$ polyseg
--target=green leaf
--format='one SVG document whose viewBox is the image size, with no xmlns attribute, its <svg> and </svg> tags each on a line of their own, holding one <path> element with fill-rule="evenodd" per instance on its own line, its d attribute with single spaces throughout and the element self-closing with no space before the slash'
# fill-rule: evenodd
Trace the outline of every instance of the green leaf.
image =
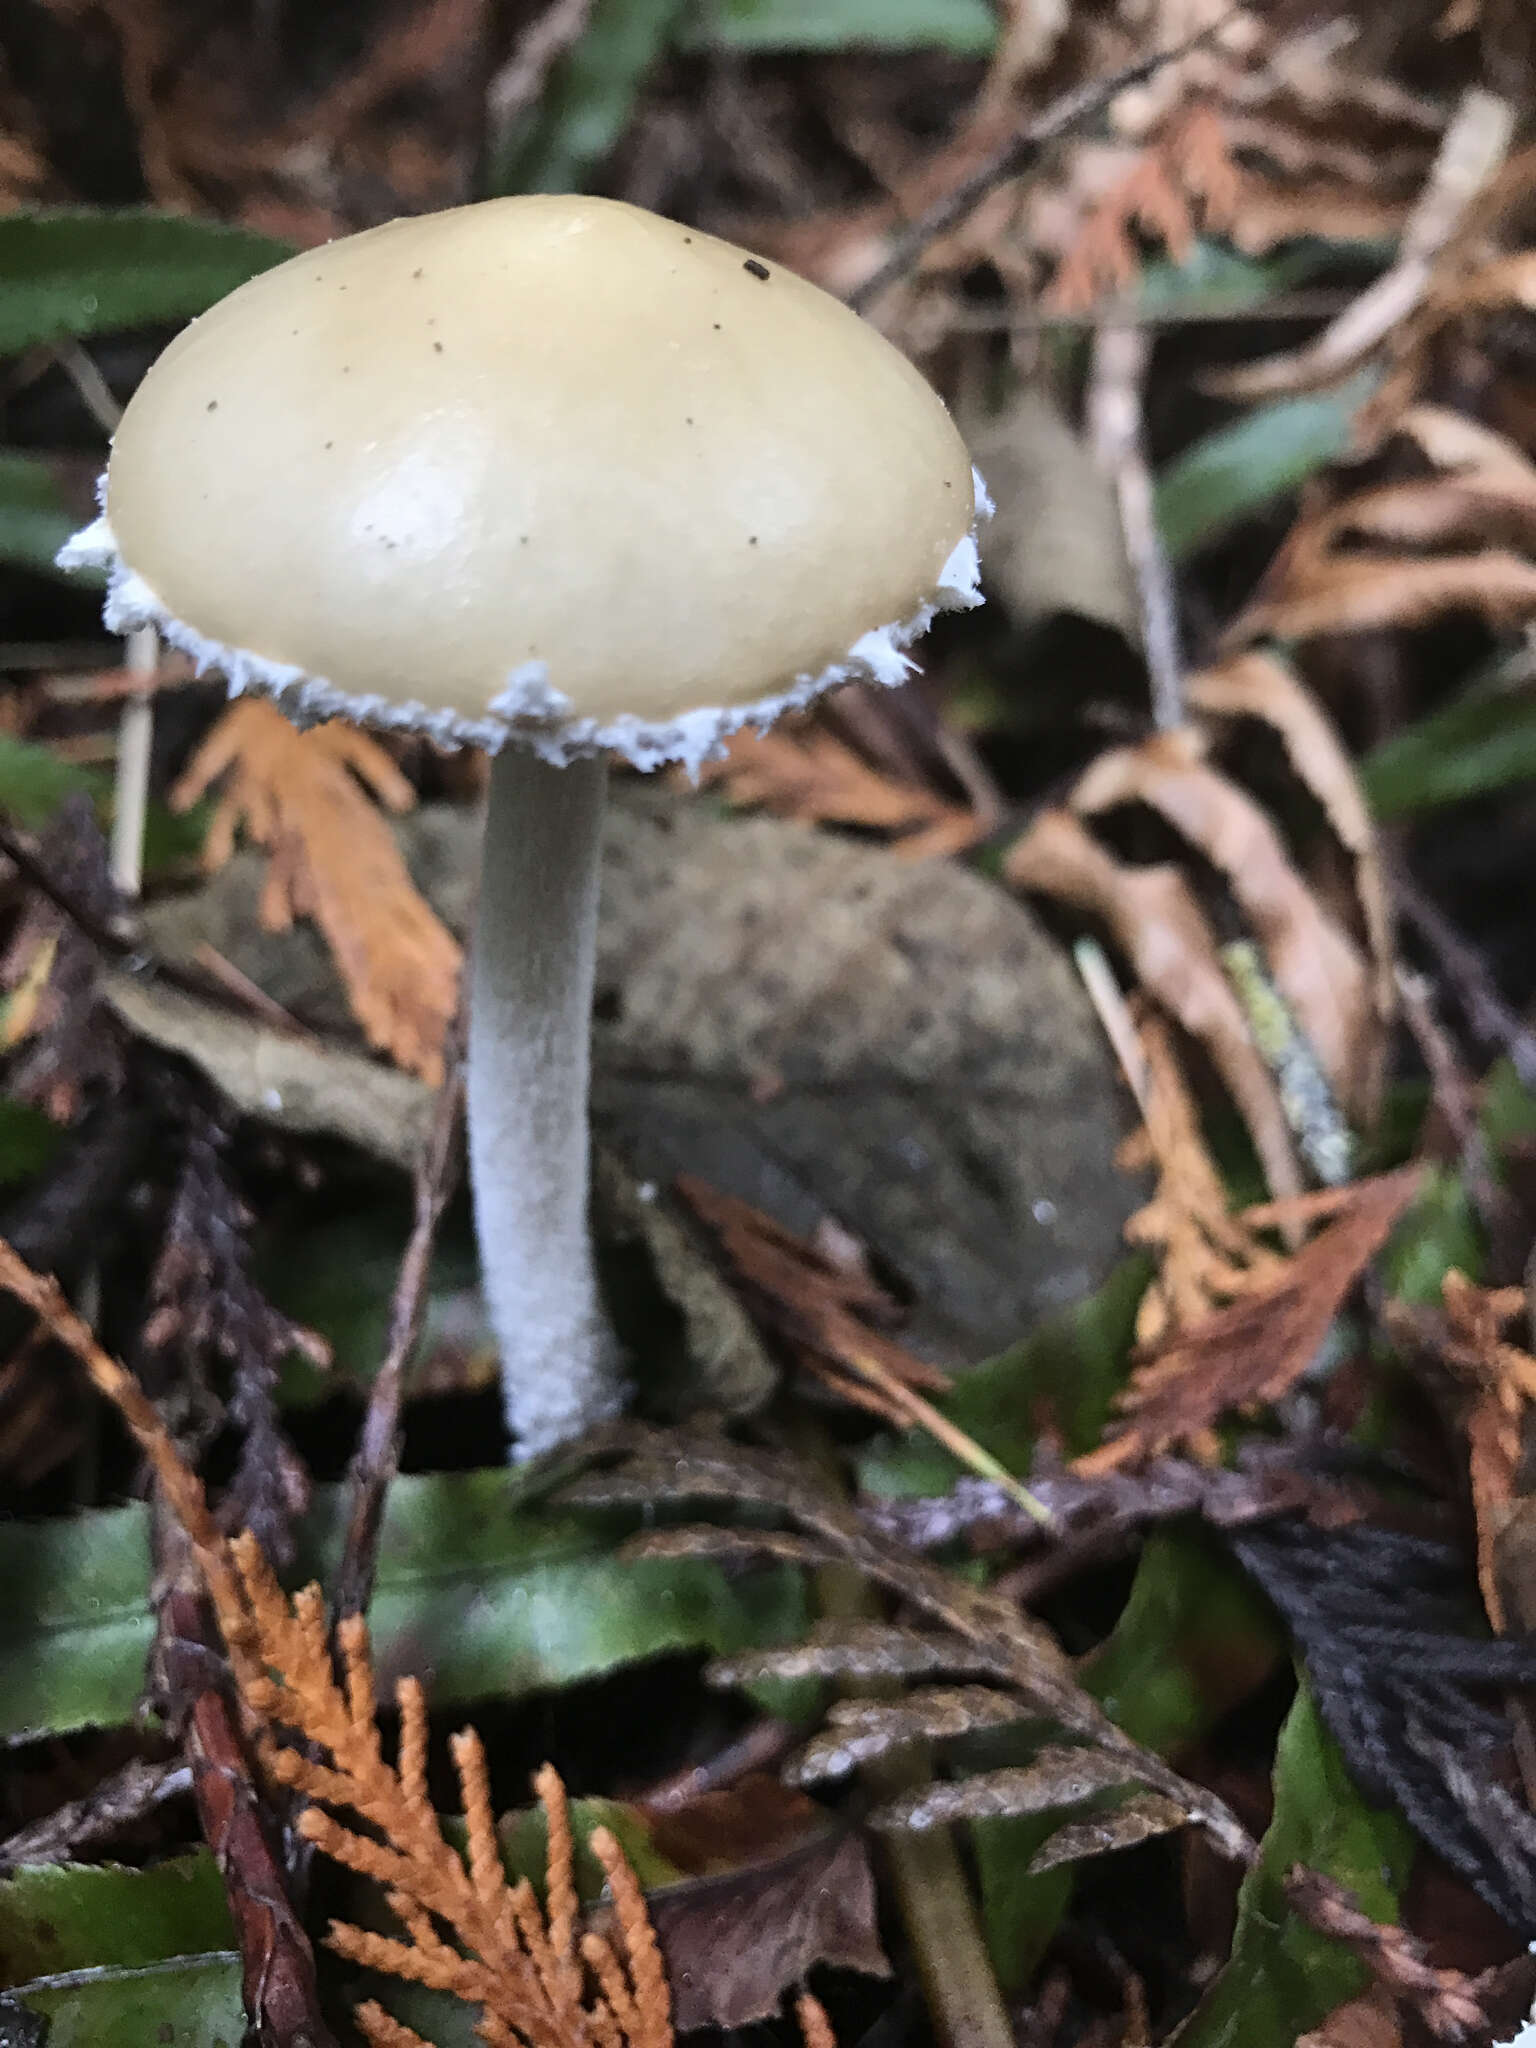
<svg viewBox="0 0 1536 2048">
<path fill-rule="evenodd" d="M 1298 1861 L 1333 1878 L 1355 1893 L 1367 1913 L 1381 1922 L 1396 1919 L 1398 1893 L 1409 1872 L 1413 1836 L 1399 1816 L 1369 1807 L 1357 1791 L 1304 1686 L 1281 1731 L 1274 1773 L 1275 1810 L 1256 1865 L 1243 1882 L 1232 1955 L 1195 2013 L 1175 2038 L 1179 2048 L 1287 2048 L 1363 1987 L 1366 1971 L 1346 1948 L 1314 1932 L 1293 1914 L 1284 1894 L 1284 1878 Z"/>
<path fill-rule="evenodd" d="M 1372 370 L 1360 373 L 1332 391 L 1279 400 L 1259 406 L 1193 444 L 1164 471 L 1156 487 L 1156 516 L 1166 547 L 1174 561 L 1182 561 L 1273 500 L 1290 492 L 1347 448 L 1354 415 L 1375 389 L 1378 374 Z"/>
<path fill-rule="evenodd" d="M 0 562 L 55 577 L 64 576 L 55 566 L 55 555 L 81 523 L 64 502 L 51 468 L 44 458 L 22 452 L 0 450 Z M 4 319 L 5 294 L 0 290 L 0 324 Z M 82 574 L 77 580 L 88 586 L 93 577 Z M 0 230 L 6 223 L 0 215 Z"/>
<path fill-rule="evenodd" d="M 994 49 L 998 35 L 997 13 L 985 0 L 704 0 L 680 40 L 687 47 L 715 47 L 741 52 L 826 52 L 858 48 L 896 50 L 936 48 L 958 55 L 984 57 Z"/>
<path fill-rule="evenodd" d="M 42 1523 L 0 1523 L 0 1578 L 8 1592 L 0 1607 L 0 1738 L 127 1721 L 140 1689 L 153 1630 L 147 1603 L 150 1569 L 147 1510 L 140 1507 L 84 1513 Z"/>
<path fill-rule="evenodd" d="M 1202 312 L 1256 307 L 1323 274 L 1337 263 L 1338 248 L 1330 243 L 1302 241 L 1262 258 L 1247 256 L 1214 239 L 1201 236 L 1181 262 L 1167 255 L 1154 257 L 1143 268 L 1135 293 L 1136 309 L 1147 316 L 1177 314 L 1196 301 Z"/>
<path fill-rule="evenodd" d="M 498 150 L 489 183 L 494 193 L 581 191 L 623 137 L 644 80 L 662 54 L 687 0 L 598 0 L 584 33 L 559 62 L 530 117 L 516 128 Z"/>
<path fill-rule="evenodd" d="M 110 815 L 113 787 L 111 774 L 64 761 L 46 747 L 0 733 L 0 811 L 31 832 L 43 829 L 65 798 L 78 792 L 89 796 L 103 822 Z M 168 866 L 194 859 L 201 848 L 214 807 L 206 801 L 183 813 L 174 813 L 157 797 L 150 802 L 146 819 L 144 853 L 146 873 L 153 875 Z"/>
<path fill-rule="evenodd" d="M 104 1966 L 133 1967 L 231 1944 L 234 1937 L 222 1880 L 210 1852 L 201 1850 L 143 1869 L 114 1866 L 55 1865 L 24 1868 L 0 1885 L 0 1983 L 13 1986 L 27 1979 Z"/>
<path fill-rule="evenodd" d="M 1144 1546 L 1128 1600 L 1107 1640 L 1080 1666 L 1079 1677 L 1117 1723 L 1142 1745 L 1166 1756 L 1189 1748 L 1272 1674 L 1285 1640 L 1266 1603 L 1224 1549 L 1194 1530 L 1169 1529 L 1152 1535 Z"/>
<path fill-rule="evenodd" d="M 146 2044 L 165 2043 L 177 2048 L 239 2048 L 245 2032 L 241 1996 L 241 1970 L 238 1954 L 225 1951 L 184 1957 L 138 1969 L 100 1968 L 37 1980 L 17 1990 L 28 2009 L 48 2019 L 47 2048 L 146 2048 Z"/>
<path fill-rule="evenodd" d="M 10 1186 L 30 1180 L 50 1163 L 58 1148 L 62 1132 L 41 1110 L 13 1099 L 0 1097 L 0 1186 Z"/>
<path fill-rule="evenodd" d="M 282 1237 L 263 1254 L 259 1278 L 273 1300 L 294 1320 L 317 1331 L 332 1346 L 332 1364 L 322 1370 L 295 1356 L 284 1367 L 280 1396 L 285 1405 L 307 1405 L 331 1397 L 344 1388 L 361 1390 L 370 1385 L 385 1351 L 392 1290 L 410 1220 L 408 1199 L 379 1199 Z M 446 1351 L 477 1370 L 484 1358 L 488 1385 L 494 1372 L 494 1348 L 479 1291 L 477 1257 L 468 1214 L 456 1209 L 446 1217 L 436 1245 L 428 1287 L 420 1358 Z"/>
<path fill-rule="evenodd" d="M 1361 783 L 1377 817 L 1387 823 L 1536 778 L 1536 695 L 1512 690 L 1502 677 L 1492 677 L 1471 688 L 1452 704 L 1382 741 L 1359 764 Z"/>
<path fill-rule="evenodd" d="M 1039 1421 L 1049 1417 L 1071 1455 L 1086 1451 L 1100 1440 L 1114 1397 L 1126 1377 L 1136 1311 L 1150 1276 L 1150 1260 L 1139 1254 L 1123 1260 L 1097 1292 L 1043 1322 L 1018 1344 L 958 1377 L 954 1390 L 935 1405 L 1017 1476 L 1028 1475 Z M 905 1436 L 880 1438 L 860 1456 L 860 1485 L 870 1492 L 910 1494 L 947 1491 L 962 1467 L 926 1434 L 915 1431 Z"/>
<path fill-rule="evenodd" d="M 1421 1191 L 1395 1228 L 1381 1254 L 1378 1267 L 1388 1295 L 1412 1304 L 1439 1304 L 1445 1275 L 1453 1266 L 1475 1277 L 1483 1266 L 1481 1237 L 1463 1176 L 1447 1166 L 1433 1166 L 1427 1171 Z"/>
<path fill-rule="evenodd" d="M 71 794 L 84 793 L 97 802 L 108 788 L 107 777 L 63 760 L 44 746 L 0 732 L 0 811 L 30 832 L 42 829 L 62 802 Z"/>
<path fill-rule="evenodd" d="M 179 322 L 204 310 L 251 277 L 292 255 L 292 248 L 269 237 L 208 220 L 144 210 L 83 208 L 35 213 L 13 213 L 0 219 L 0 354 L 139 325 Z"/>
<path fill-rule="evenodd" d="M 590 1847 L 590 1837 L 597 1827 L 605 1827 L 616 1837 L 643 1890 L 681 1881 L 687 1874 L 655 1848 L 649 1824 L 640 1809 L 615 1799 L 571 1799 L 569 1813 L 575 1856 L 574 1876 L 579 1899 L 586 1905 L 601 1900 L 606 1882 L 605 1871 Z M 537 1805 L 507 1814 L 498 1823 L 503 1863 L 510 1879 L 528 1878 L 543 1901 L 548 1857 L 548 1821 L 543 1806 Z"/>
<path fill-rule="evenodd" d="M 390 1488 L 371 1623 L 383 1683 L 409 1670 L 427 1675 L 435 1704 L 517 1696 L 606 1672 L 629 1661 L 680 1648 L 724 1653 L 750 1644 L 792 1641 L 808 1624 L 799 1574 L 784 1570 L 732 1576 L 707 1561 L 621 1563 L 597 1520 L 518 1508 L 519 1475 L 497 1468 L 465 1474 L 401 1477 Z M 0 1610 L 0 1737 L 124 1722 L 134 1711 L 151 1637 L 147 1514 L 138 1506 L 40 1523 L 0 1523 L 0 1580 L 8 1589 Z M 298 1577 L 322 1576 L 339 1554 L 344 1499 L 340 1488 L 323 1488 L 304 1530 Z"/>
</svg>

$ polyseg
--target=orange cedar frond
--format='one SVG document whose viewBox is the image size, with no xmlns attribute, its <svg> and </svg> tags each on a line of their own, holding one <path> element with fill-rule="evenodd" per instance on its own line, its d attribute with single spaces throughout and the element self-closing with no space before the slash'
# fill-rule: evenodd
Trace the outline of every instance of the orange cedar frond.
<svg viewBox="0 0 1536 2048">
<path fill-rule="evenodd" d="M 239 829 L 271 855 L 259 913 L 268 929 L 283 929 L 298 916 L 313 916 L 331 949 L 353 1009 L 370 1042 L 434 1085 L 441 1079 L 443 1045 L 457 1002 L 460 948 L 416 889 L 379 807 L 401 813 L 415 801 L 410 785 L 387 754 L 371 738 L 339 721 L 301 733 L 268 701 L 243 697 L 220 718 L 171 793 L 172 807 L 186 809 L 221 779 L 226 783 L 205 844 L 205 865 L 214 870 L 228 861 Z"/>
<path fill-rule="evenodd" d="M 399 1761 L 393 1769 L 383 1758 L 374 1708 L 375 1681 L 365 1624 L 355 1617 L 340 1626 L 341 1681 L 330 1663 L 319 1591 L 313 1586 L 287 1601 L 258 1545 L 247 1533 L 231 1546 L 260 1675 L 246 1687 L 247 1701 L 257 1713 L 273 1712 L 307 1742 L 307 1749 L 275 1752 L 273 1773 L 314 1801 L 300 1816 L 301 1832 L 331 1859 L 378 1884 L 402 1932 L 394 1937 L 333 1921 L 327 1944 L 354 1963 L 449 1993 L 480 2009 L 476 2032 L 492 2048 L 673 2048 L 670 1993 L 642 1893 L 615 1837 L 600 1829 L 592 1842 L 613 1895 L 617 1933 L 611 1942 L 589 1932 L 577 1948 L 573 1844 L 563 1785 L 547 1765 L 534 1782 L 548 1819 L 548 1921 L 526 1879 L 510 1885 L 502 1865 L 483 1745 L 472 1729 L 452 1739 L 468 1836 L 468 1863 L 445 1838 L 426 1795 L 426 1708 L 421 1686 L 411 1679 L 396 1688 L 402 1716 Z M 384 2048 L 416 2048 L 416 2037 L 374 2006 L 358 2016 L 365 2039 Z"/>
</svg>

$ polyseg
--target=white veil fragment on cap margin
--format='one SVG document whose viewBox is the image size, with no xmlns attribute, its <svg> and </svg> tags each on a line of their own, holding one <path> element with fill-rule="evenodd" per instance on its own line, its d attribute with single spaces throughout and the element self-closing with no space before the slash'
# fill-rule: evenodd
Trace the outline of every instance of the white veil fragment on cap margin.
<svg viewBox="0 0 1536 2048">
<path fill-rule="evenodd" d="M 344 692 L 299 668 L 212 640 L 171 613 L 144 579 L 121 559 L 105 512 L 62 546 L 55 561 L 62 570 L 100 569 L 108 576 L 103 618 L 109 630 L 122 636 L 148 625 L 192 660 L 199 677 L 211 671 L 225 675 L 233 695 L 251 691 L 269 696 L 301 726 L 340 717 L 358 725 L 425 737 L 448 749 L 468 745 L 494 752 L 517 741 L 553 765 L 612 750 L 642 772 L 679 762 L 695 780 L 702 763 L 720 755 L 729 736 L 749 725 L 762 730 L 838 685 L 858 679 L 892 687 L 903 683 L 915 665 L 905 650 L 925 633 L 938 612 L 971 609 L 982 602 L 976 526 L 956 545 L 940 572 L 934 591 L 910 617 L 863 633 L 843 658 L 816 674 L 796 676 L 782 692 L 747 703 L 694 710 L 655 722 L 624 715 L 605 723 L 571 715 L 571 703 L 549 681 L 545 663 L 529 662 L 512 671 L 482 718 L 426 704 Z M 989 518 L 994 508 L 981 475 L 973 470 L 976 520 Z"/>
</svg>

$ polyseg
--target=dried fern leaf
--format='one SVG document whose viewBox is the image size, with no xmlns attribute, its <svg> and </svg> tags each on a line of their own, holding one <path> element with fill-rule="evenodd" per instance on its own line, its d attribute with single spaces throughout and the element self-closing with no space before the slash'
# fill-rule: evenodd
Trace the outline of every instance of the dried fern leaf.
<svg viewBox="0 0 1536 2048">
<path fill-rule="evenodd" d="M 751 1649 L 714 1660 L 705 1671 L 707 1682 L 718 1687 L 745 1686 L 770 1678 L 791 1679 L 818 1678 L 862 1681 L 976 1672 L 990 1674 L 1006 1667 L 1006 1663 L 963 1637 L 913 1630 L 891 1622 L 820 1620 L 800 1643 L 786 1648 Z"/>
<path fill-rule="evenodd" d="M 618 1554 L 626 1562 L 705 1560 L 739 1562 L 754 1558 L 804 1566 L 817 1566 L 839 1561 L 837 1550 L 810 1537 L 780 1530 L 719 1528 L 707 1525 L 693 1525 L 683 1528 L 651 1532 L 632 1538 L 620 1547 Z"/>
<path fill-rule="evenodd" d="M 1246 1863 L 1254 1853 L 1253 1841 L 1222 1801 L 1188 1782 L 1124 1733 L 1077 1681 L 1070 1662 L 1047 1629 L 1024 1614 L 1004 1595 L 968 1584 L 876 1533 L 853 1506 L 805 1479 L 786 1458 L 734 1446 L 721 1437 L 709 1442 L 631 1430 L 628 1435 L 649 1474 L 673 1455 L 685 1487 L 695 1492 L 706 1482 L 715 1498 L 775 1507 L 797 1528 L 793 1537 L 768 1532 L 676 1530 L 647 1537 L 630 1548 L 629 1555 L 673 1558 L 739 1554 L 743 1548 L 793 1563 L 843 1562 L 909 1606 L 946 1634 L 962 1636 L 985 1653 L 987 1674 L 1006 1682 L 1028 1706 L 1066 1731 L 1115 1755 L 1134 1759 L 1134 1776 L 1183 1803 L 1223 1852 Z M 733 1540 L 730 1550 L 719 1547 L 723 1532 Z"/>
<path fill-rule="evenodd" d="M 1080 1745 L 1062 1745 L 1043 1748 L 1029 1765 L 982 1772 L 960 1780 L 936 1782 L 883 1805 L 871 1816 L 871 1824 L 882 1830 L 921 1830 L 945 1825 L 956 1820 L 1020 1817 L 1082 1804 L 1108 1790 L 1144 1782 L 1134 1758 Z M 1186 1820 L 1191 1814 L 1182 1803 L 1178 1809 Z"/>
<path fill-rule="evenodd" d="M 984 1686 L 922 1689 L 896 1701 L 856 1699 L 837 1702 L 830 1711 L 828 1728 L 808 1742 L 781 1773 L 788 1782 L 799 1786 L 840 1777 L 889 1752 L 931 1740 L 944 1740 L 1021 1721 L 1029 1712 L 1019 1700 Z"/>
<path fill-rule="evenodd" d="M 1136 1796 L 1111 1811 L 1069 1824 L 1051 1835 L 1029 1864 L 1030 1876 L 1058 1866 L 1127 1848 L 1186 1825 L 1190 1817 L 1177 1802 L 1149 1791 Z"/>
</svg>

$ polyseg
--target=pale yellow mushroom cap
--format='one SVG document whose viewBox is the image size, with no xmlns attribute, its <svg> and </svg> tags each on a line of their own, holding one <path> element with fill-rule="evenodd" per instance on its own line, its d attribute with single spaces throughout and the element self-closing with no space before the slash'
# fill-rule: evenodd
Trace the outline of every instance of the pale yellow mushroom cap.
<svg viewBox="0 0 1536 2048">
<path fill-rule="evenodd" d="M 519 727 L 552 756 L 616 743 L 642 763 L 698 756 L 721 732 L 854 673 L 900 680 L 904 645 L 939 607 L 976 602 L 971 462 L 948 412 L 916 370 L 874 330 L 816 287 L 723 241 L 615 201 L 527 195 L 396 222 L 297 257 L 249 282 L 187 328 L 156 362 L 127 409 L 113 444 L 103 521 L 76 542 L 68 559 L 113 561 L 112 624 L 151 621 L 242 684 L 271 688 L 309 716 L 338 712 L 493 745 Z"/>
</svg>

